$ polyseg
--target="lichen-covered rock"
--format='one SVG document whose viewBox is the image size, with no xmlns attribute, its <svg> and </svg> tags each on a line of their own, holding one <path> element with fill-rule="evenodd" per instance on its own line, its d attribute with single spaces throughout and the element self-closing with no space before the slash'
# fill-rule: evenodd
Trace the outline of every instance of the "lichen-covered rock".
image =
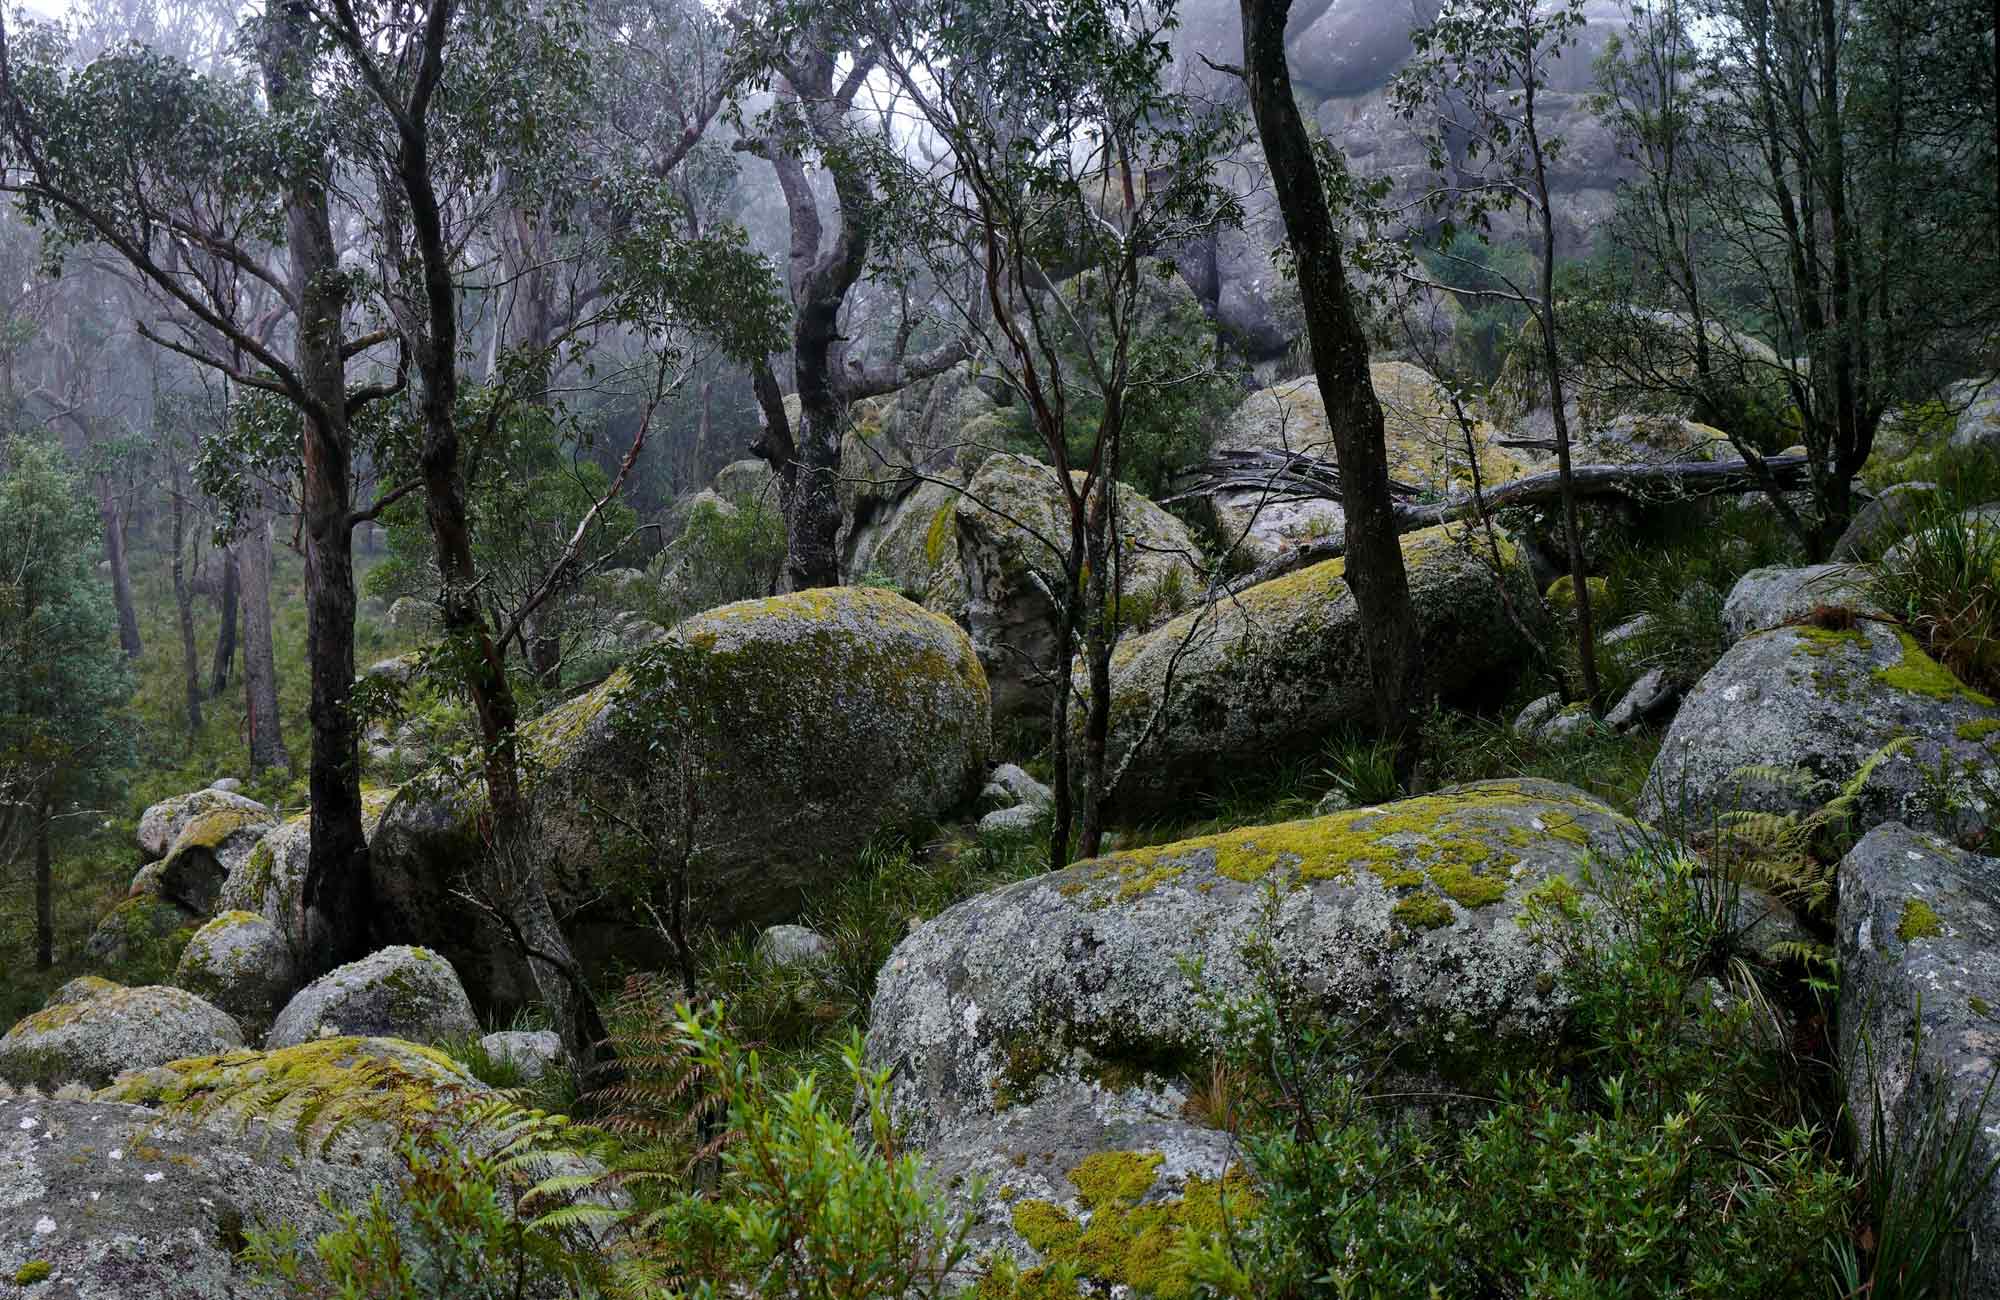
<svg viewBox="0 0 2000 1300">
<path fill-rule="evenodd" d="M 1868 593 L 1872 573 L 1866 566 L 1842 563 L 1817 565 L 1800 568 L 1770 567 L 1752 570 L 1739 579 L 1725 601 L 1723 615 L 1726 637 L 1732 643 L 1747 635 L 1806 618 L 1818 607 L 1845 608 L 1860 612 L 1874 612 L 1874 605 Z"/>
<path fill-rule="evenodd" d="M 122 1070 L 240 1048 L 244 1042 L 240 1028 L 228 1015 L 186 991 L 161 985 L 105 990 L 83 1001 L 50 1006 L 19 1021 L 0 1040 L 0 1082 L 49 1090 L 74 1081 L 100 1087 Z"/>
<path fill-rule="evenodd" d="M 259 1039 L 296 988 L 297 957 L 277 927 L 263 915 L 244 911 L 227 911 L 197 930 L 182 953 L 172 983 L 196 994 L 234 1017 L 252 1042 Z"/>
<path fill-rule="evenodd" d="M 984 674 L 965 634 L 949 621 L 880 588 L 830 588 L 732 604 L 693 617 L 600 686 L 523 727 L 522 744 L 533 760 L 529 824 L 559 912 L 569 916 L 580 957 L 599 962 L 621 951 L 656 952 L 658 936 L 637 900 L 658 896 L 648 854 L 617 839 L 584 804 L 593 799 L 630 798 L 641 816 L 669 825 L 681 814 L 675 787 L 635 735 L 700 748 L 697 892 L 704 922 L 771 922 L 794 916 L 809 891 L 852 869 L 871 838 L 941 815 L 974 795 L 985 767 L 991 720 Z M 479 779 L 440 773 L 407 785 L 385 814 L 371 846 L 380 936 L 440 948 L 482 991 L 492 986 L 489 937 L 471 933 L 453 884 L 482 851 L 477 820 L 486 795 Z"/>
<path fill-rule="evenodd" d="M 409 595 L 396 598 L 387 611 L 386 621 L 393 630 L 406 634 L 427 635 L 434 634 L 441 629 L 441 615 L 435 602 Z"/>
<path fill-rule="evenodd" d="M 186 821 L 161 860 L 148 865 L 135 877 L 130 891 L 134 896 L 151 894 L 176 903 L 198 916 L 212 915 L 227 879 L 277 823 L 269 811 L 258 805 L 254 809 L 216 808 Z"/>
<path fill-rule="evenodd" d="M 1858 831 L 1892 819 L 1953 834 L 1980 826 L 1996 776 L 1991 741 L 2000 741 L 2000 706 L 1966 686 L 1924 652 L 1906 632 L 1866 619 L 1842 631 L 1805 624 L 1783 626 L 1739 640 L 1690 692 L 1669 728 L 1642 793 L 1638 814 L 1644 820 L 1706 830 L 1715 819 L 1740 809 L 1803 814 L 1822 807 L 1859 780 L 1853 825 Z"/>
<path fill-rule="evenodd" d="M 289 1227 L 305 1243 L 340 1226 L 333 1209 L 321 1203 L 322 1193 L 336 1206 L 363 1206 L 376 1188 L 393 1194 L 403 1176 L 402 1163 L 384 1146 L 360 1162 L 326 1159 L 272 1143 L 267 1132 L 211 1129 L 131 1104 L 23 1096 L 0 1098 L 0 1298 L 18 1300 L 265 1300 L 278 1294 L 237 1257 L 247 1229 Z"/>
<path fill-rule="evenodd" d="M 824 937 L 810 928 L 794 924 L 782 924 L 767 928 L 759 934 L 755 947 L 756 956 L 767 965 L 778 967 L 802 966 L 825 962 L 830 954 L 830 946 Z"/>
<path fill-rule="evenodd" d="M 956 547 L 968 589 L 967 625 L 991 686 L 995 721 L 1045 733 L 1057 656 L 1072 653 L 1050 624 L 1054 606 L 1049 593 L 1060 586 L 1060 557 L 1047 543 L 1051 538 L 1066 546 L 1069 531 L 1061 487 L 1053 469 L 1030 457 L 1007 454 L 990 457 L 974 476 L 955 509 Z M 1184 524 L 1125 485 L 1117 487 L 1122 550 L 1119 562 L 1123 590 L 1119 609 L 1126 625 L 1138 629 L 1155 626 L 1201 598 L 1200 552 Z"/>
<path fill-rule="evenodd" d="M 73 978 L 62 985 L 43 1003 L 45 1008 L 76 1004 L 88 1001 L 103 994 L 119 990 L 125 986 L 97 975 L 84 975 Z"/>
<path fill-rule="evenodd" d="M 713 491 L 727 501 L 763 498 L 768 494 L 775 504 L 776 490 L 773 473 L 768 463 L 760 458 L 748 458 L 727 464 L 717 474 L 713 482 Z"/>
<path fill-rule="evenodd" d="M 407 686 L 413 681 L 420 666 L 422 656 L 414 651 L 376 661 L 363 672 L 362 678 L 397 686 Z"/>
<path fill-rule="evenodd" d="M 1436 379 L 1414 364 L 1390 361 L 1370 365 L 1371 381 L 1382 407 L 1391 478 L 1428 493 L 1443 494 L 1470 490 L 1473 481 L 1464 436 L 1448 395 Z M 1295 452 L 1328 461 L 1335 460 L 1330 426 L 1316 377 L 1307 376 L 1252 393 L 1229 418 L 1215 439 L 1215 450 L 1273 450 Z M 1220 534 L 1261 563 L 1300 541 L 1341 536 L 1345 517 L 1338 503 L 1326 500 L 1276 501 L 1257 488 L 1233 488 L 1217 495 L 1214 502 Z M 1489 488 L 1522 476 L 1527 467 L 1523 457 L 1499 445 L 1500 433 L 1470 411 L 1483 485 Z"/>
<path fill-rule="evenodd" d="M 886 523 L 859 540 L 850 571 L 856 579 L 881 577 L 892 581 L 899 590 L 930 609 L 954 618 L 963 612 L 969 594 L 959 556 L 955 517 L 961 489 L 939 482 L 926 481 L 901 500 Z"/>
<path fill-rule="evenodd" d="M 1044 807 L 1052 806 L 1054 799 L 1052 790 L 1015 763 L 1002 763 L 995 768 L 982 792 L 982 799 L 998 806 L 1027 805 Z"/>
<path fill-rule="evenodd" d="M 1111 667 L 1110 752 L 1123 756 L 1158 714 L 1158 725 L 1127 771 L 1117 799 L 1122 812 L 1135 815 L 1159 809 L 1222 773 L 1240 773 L 1313 748 L 1334 729 L 1372 725 L 1376 695 L 1365 666 L 1360 619 L 1339 558 L 1266 582 L 1118 644 Z M 1406 536 L 1402 545 L 1429 688 L 1449 704 L 1484 704 L 1504 699 L 1527 661 L 1528 643 L 1509 614 L 1500 583 L 1506 581 L 1514 611 L 1531 630 L 1542 625 L 1541 608 L 1516 547 L 1502 543 L 1503 574 L 1494 573 L 1484 541 L 1464 529 L 1447 525 Z"/>
<path fill-rule="evenodd" d="M 147 893 L 124 899 L 101 920 L 85 943 L 84 955 L 97 965 L 114 968 L 171 969 L 186 941 L 202 921 L 198 915 L 176 903 Z"/>
<path fill-rule="evenodd" d="M 305 931 L 303 888 L 310 852 L 310 813 L 295 814 L 266 834 L 225 882 L 217 902 L 219 911 L 253 911 L 271 922 L 294 952 L 304 951 Z M 362 826 L 365 843 L 371 841 L 394 790 L 364 789 L 362 793 Z"/>
<path fill-rule="evenodd" d="M 279 1049 L 330 1036 L 388 1037 L 423 1043 L 435 1043 L 477 1034 L 478 1026 L 468 997 L 452 965 L 434 952 L 399 944 L 335 969 L 304 987 L 279 1011 L 265 1042 L 268 1048 Z"/>
<path fill-rule="evenodd" d="M 896 948 L 880 973 L 866 1047 L 871 1065 L 890 1069 L 893 1108 L 913 1143 L 924 1147 L 1079 1080 L 1140 1104 L 1211 1060 L 1218 1033 L 1215 1007 L 1188 973 L 1196 961 L 1210 990 L 1248 989 L 1255 981 L 1243 950 L 1254 939 L 1267 940 L 1284 975 L 1329 1016 L 1367 1021 L 1445 1073 L 1489 1063 L 1514 1045 L 1546 1041 L 1563 1019 L 1553 954 L 1532 942 L 1518 923 L 1522 901 L 1537 888 L 1573 888 L 1586 854 L 1616 855 L 1633 824 L 1573 788 L 1539 781 L 1485 783 L 1307 821 L 1253 828 L 1090 860 L 967 900 L 920 927 Z"/>
<path fill-rule="evenodd" d="M 1838 877 L 1841 1058 L 1848 1104 L 1865 1155 L 1873 1141 L 1871 1121 L 1879 1094 L 1888 1141 L 1904 1151 L 1934 1105 L 1943 1107 L 1947 1120 L 1971 1123 L 1970 1169 L 1984 1171 L 2000 1156 L 1999 1098 L 1988 1100 L 2000 1042 L 2000 952 L 2000 860 L 1973 855 L 1896 823 L 1877 826 L 1841 861 Z M 1987 1184 L 1962 1223 L 1982 1244 L 2000 1239 L 2000 1184 Z M 1969 1295 L 2000 1295 L 2000 1256 L 1983 1248 L 1975 1252 Z"/>
<path fill-rule="evenodd" d="M 1961 381 L 1947 390 L 1946 407 L 1956 414 L 1951 443 L 1954 447 L 2000 446 L 2000 383 L 1990 378 Z"/>
<path fill-rule="evenodd" d="M 270 810 L 263 805 L 234 792 L 219 790 L 212 787 L 165 799 L 150 806 L 142 813 L 137 832 L 139 847 L 149 861 L 163 858 L 189 823 L 212 813 L 233 812 L 270 818 Z"/>
<path fill-rule="evenodd" d="M 1834 561 L 1871 561 L 1910 532 L 1938 500 L 1939 485 L 1928 482 L 1906 482 L 1891 485 L 1857 512 L 1834 545 L 1831 556 Z"/>
<path fill-rule="evenodd" d="M 564 1059 L 564 1049 L 559 1035 L 549 1030 L 510 1030 L 488 1034 L 480 1040 L 480 1047 L 490 1059 L 511 1064 L 526 1082 L 537 1082 L 548 1070 Z"/>
<path fill-rule="evenodd" d="M 1058 1086 L 1045 1095 L 970 1124 L 924 1150 L 924 1164 L 936 1183 L 974 1221 L 967 1243 L 975 1260 L 1006 1253 L 1023 1272 L 1021 1294 L 1040 1294 L 1058 1268 L 1073 1267 L 1094 1293 L 1120 1287 L 1139 1295 L 1181 1298 L 1195 1293 L 1172 1249 L 1186 1231 L 1213 1232 L 1221 1227 L 1224 1209 L 1234 1222 L 1247 1221 L 1259 1202 L 1232 1134 L 1191 1123 L 1179 1113 L 1187 1097 L 1176 1088 L 1149 1096 L 1107 1094 L 1083 1085 Z M 969 1195 L 976 1179 L 985 1185 L 977 1203 Z"/>
</svg>

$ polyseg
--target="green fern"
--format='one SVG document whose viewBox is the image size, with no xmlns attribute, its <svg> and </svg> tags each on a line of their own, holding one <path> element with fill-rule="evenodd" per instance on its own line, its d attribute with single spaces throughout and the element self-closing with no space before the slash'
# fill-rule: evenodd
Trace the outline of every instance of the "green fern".
<svg viewBox="0 0 2000 1300">
<path fill-rule="evenodd" d="M 1717 822 L 1727 844 L 1743 856 L 1732 865 L 1736 878 L 1769 891 L 1809 913 L 1823 914 L 1833 901 L 1836 862 L 1852 846 L 1853 832 L 1864 792 L 1880 766 L 1910 747 L 1909 737 L 1897 737 L 1873 752 L 1844 784 L 1838 785 L 1797 768 L 1783 765 L 1754 765 L 1739 769 L 1733 774 L 1739 784 L 1762 783 L 1812 798 L 1831 795 L 1816 807 L 1802 813 L 1741 809 L 1720 815 Z"/>
</svg>

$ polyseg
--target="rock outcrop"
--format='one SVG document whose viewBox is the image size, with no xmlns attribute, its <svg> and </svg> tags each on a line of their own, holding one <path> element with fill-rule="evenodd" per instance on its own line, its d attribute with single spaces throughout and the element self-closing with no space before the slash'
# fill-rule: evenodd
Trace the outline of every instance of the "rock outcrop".
<svg viewBox="0 0 2000 1300">
<path fill-rule="evenodd" d="M 704 923 L 775 922 L 795 914 L 808 890 L 852 869 L 870 839 L 942 814 L 975 794 L 985 770 L 991 720 L 984 674 L 967 636 L 950 622 L 882 589 L 834 587 L 724 606 L 685 621 L 604 683 L 524 726 L 521 743 L 530 760 L 528 843 L 586 961 L 655 952 L 659 937 L 637 900 L 658 896 L 652 855 L 588 805 L 617 800 L 630 817 L 665 829 L 685 813 L 669 756 L 695 751 L 698 859 L 695 885 Z M 438 948 L 482 993 L 506 988 L 512 951 L 466 923 L 464 902 L 453 893 L 486 850 L 477 829 L 486 794 L 477 776 L 439 771 L 405 785 L 384 814 L 371 845 L 380 938 Z"/>
<path fill-rule="evenodd" d="M 895 1116 L 918 1147 L 946 1143 L 1019 1107 L 1082 1086 L 1159 1118 L 1174 1118 L 1174 1093 L 1217 1047 L 1217 1011 L 1204 989 L 1248 990 L 1257 983 L 1243 950 L 1255 938 L 1268 943 L 1282 972 L 1324 1012 L 1387 1032 L 1433 1069 L 1452 1074 L 1471 1055 L 1497 1059 L 1515 1045 L 1547 1040 L 1563 1019 L 1552 953 L 1535 945 L 1517 922 L 1524 899 L 1535 889 L 1573 889 L 1586 854 L 1615 855 L 1632 824 L 1579 791 L 1544 781 L 1483 783 L 1308 821 L 1253 828 L 1090 860 L 967 900 L 913 931 L 881 971 L 867 1042 L 870 1063 L 891 1070 Z M 1200 963 L 1204 983 L 1189 978 L 1190 963 Z"/>
<path fill-rule="evenodd" d="M 435 1043 L 475 1036 L 479 1029 L 465 990 L 452 966 L 436 953 L 410 946 L 392 946 L 336 969 L 305 986 L 280 1010 L 266 1038 L 266 1047 L 276 1050 L 327 1037 L 383 1037 L 422 1043 Z"/>
<path fill-rule="evenodd" d="M 148 807 L 142 813 L 137 832 L 139 847 L 149 861 L 163 858 L 190 823 L 211 814 L 232 813 L 244 818 L 272 816 L 268 808 L 239 794 L 210 787 L 163 800 Z"/>
<path fill-rule="evenodd" d="M 185 990 L 162 986 L 144 986 L 136 988 L 114 987 L 84 999 L 47 1007 L 15 1024 L 0 1040 L 0 1081 L 18 1087 L 32 1086 L 48 1091 L 73 1082 L 100 1087 L 125 1070 L 226 1051 L 244 1046 L 241 1030 L 229 1016 Z"/>
<path fill-rule="evenodd" d="M 172 902 L 199 916 L 212 915 L 228 878 L 277 822 L 261 804 L 246 808 L 215 808 L 186 820 L 161 860 L 143 868 L 130 887 L 133 895 L 152 894 Z"/>
<path fill-rule="evenodd" d="M 1878 1096 L 1888 1143 L 1906 1155 L 1935 1107 L 1946 1125 L 1970 1124 L 1969 1170 L 1986 1171 L 2000 1155 L 1992 1083 L 2000 1040 L 1995 1018 L 2000 1006 L 2000 953 L 1992 939 L 2000 930 L 2000 860 L 1976 856 L 1894 823 L 1877 826 L 1842 860 L 1838 876 L 1841 1059 L 1849 1104 L 1864 1156 L 1871 1147 Z M 2000 1186 L 1987 1184 L 1962 1223 L 1982 1243 L 2000 1240 Z M 2000 1294 L 2000 1256 L 1984 1249 L 1975 1251 L 1968 1295 Z"/>
<path fill-rule="evenodd" d="M 2000 779 L 1988 741 L 2000 738 L 2000 706 L 1961 683 L 1901 630 L 1868 619 L 1838 630 L 1807 624 L 1787 625 L 1739 640 L 1690 692 L 1664 739 L 1638 806 L 1642 820 L 1702 830 L 1738 809 L 1808 815 L 1856 784 L 1852 824 L 1859 830 L 1892 820 L 1950 833 L 1982 825 L 1988 793 Z"/>
<path fill-rule="evenodd" d="M 173 977 L 174 985 L 196 994 L 236 1019 L 249 1041 L 258 1042 L 296 989 L 296 955 L 287 939 L 267 917 L 246 911 L 225 911 L 196 932 L 182 952 Z"/>
<path fill-rule="evenodd" d="M 955 508 L 956 548 L 968 590 L 967 623 L 991 687 L 995 722 L 1045 733 L 1057 656 L 1071 653 L 1051 624 L 1054 605 L 1049 593 L 1061 583 L 1060 557 L 1049 543 L 1067 547 L 1069 531 L 1062 490 L 1053 469 L 1025 455 L 995 455 L 982 464 Z M 1200 551 L 1180 521 L 1121 483 L 1117 495 L 1122 545 L 1118 560 L 1122 593 L 1120 609 L 1130 627 L 1152 627 L 1201 597 Z"/>
<path fill-rule="evenodd" d="M 289 818 L 265 835 L 224 884 L 217 904 L 220 911 L 243 911 L 258 914 L 270 921 L 294 952 L 304 952 L 305 940 L 304 882 L 310 854 L 310 814 L 302 813 Z M 371 788 L 362 790 L 362 825 L 365 843 L 372 840 L 394 790 Z"/>
<path fill-rule="evenodd" d="M 1869 591 L 1873 573 L 1864 565 L 1837 563 L 1794 568 L 1774 567 L 1752 570 L 1741 577 L 1725 599 L 1723 614 L 1726 637 L 1733 644 L 1744 636 L 1808 618 L 1817 609 L 1847 608 L 1861 614 L 1876 612 Z"/>
<path fill-rule="evenodd" d="M 1120 760 L 1158 714 L 1158 725 L 1130 765 L 1116 800 L 1122 812 L 1135 815 L 1160 809 L 1217 775 L 1268 767 L 1277 756 L 1310 751 L 1332 730 L 1372 725 L 1376 699 L 1365 665 L 1358 611 L 1344 579 L 1344 560 L 1334 559 L 1255 586 L 1206 608 L 1193 610 L 1150 633 L 1121 640 L 1114 653 L 1111 674 L 1110 752 Z M 1517 615 L 1531 631 L 1545 626 L 1541 606 L 1516 548 L 1502 541 L 1502 571 L 1496 574 L 1482 536 L 1460 526 L 1445 526 L 1408 535 L 1402 542 L 1429 688 L 1449 704 L 1493 703 L 1504 699 L 1527 660 L 1528 642 L 1513 620 Z"/>
</svg>

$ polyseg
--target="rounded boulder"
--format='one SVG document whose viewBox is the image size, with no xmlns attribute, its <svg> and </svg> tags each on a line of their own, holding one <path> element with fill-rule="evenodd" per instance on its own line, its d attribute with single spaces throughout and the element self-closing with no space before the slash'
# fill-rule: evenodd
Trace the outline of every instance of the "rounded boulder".
<svg viewBox="0 0 2000 1300">
<path fill-rule="evenodd" d="M 16 1023 L 0 1041 L 0 1082 L 50 1090 L 72 1082 L 101 1087 L 121 1071 L 242 1048 L 242 1031 L 230 1016 L 187 991 L 163 986 L 107 989 L 83 1000 L 50 1006 Z"/>
<path fill-rule="evenodd" d="M 197 994 L 233 1016 L 253 1040 L 261 1035 L 294 991 L 295 955 L 275 925 L 261 914 L 232 910 L 216 917 L 195 933 L 182 953 L 173 978 L 175 985 Z"/>
<path fill-rule="evenodd" d="M 426 1044 L 467 1037 L 479 1032 L 470 1001 L 452 965 L 439 955 L 421 948 L 400 945 L 386 948 L 358 961 L 339 967 L 302 988 L 279 1012 L 266 1039 L 267 1048 L 276 1050 L 331 1036 L 390 1037 Z"/>
</svg>

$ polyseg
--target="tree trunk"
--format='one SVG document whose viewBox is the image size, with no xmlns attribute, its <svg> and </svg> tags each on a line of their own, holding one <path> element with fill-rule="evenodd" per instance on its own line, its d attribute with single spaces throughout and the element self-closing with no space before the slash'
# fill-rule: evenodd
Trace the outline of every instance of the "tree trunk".
<svg viewBox="0 0 2000 1300">
<path fill-rule="evenodd" d="M 1367 343 L 1345 276 L 1341 238 L 1322 187 L 1311 140 L 1300 116 L 1286 61 L 1284 35 L 1291 0 L 1240 0 L 1243 27 L 1245 83 L 1297 268 L 1303 312 L 1341 476 L 1348 560 L 1345 577 L 1356 598 L 1366 662 L 1376 688 L 1378 721 L 1384 737 L 1396 746 L 1396 775 L 1408 785 L 1420 755 L 1423 670 L 1389 482 L 1383 415 L 1369 376 Z M 1349 670 L 1347 665 L 1327 665 L 1329 673 Z"/>
<path fill-rule="evenodd" d="M 201 676 L 194 629 L 191 585 L 186 572 L 187 518 L 184 477 L 177 453 L 169 452 L 174 457 L 170 471 L 170 491 L 172 499 L 172 551 L 171 571 L 183 660 L 188 747 L 191 752 L 203 727 Z"/>
<path fill-rule="evenodd" d="M 352 556 L 352 448 L 342 351 L 346 288 L 332 231 L 327 194 L 331 170 L 325 157 L 315 157 L 290 176 L 286 205 L 289 288 L 299 310 L 295 346 L 297 367 L 308 396 L 302 450 L 305 571 L 308 607 L 307 652 L 311 680 L 310 851 L 304 887 L 306 930 L 303 976 L 310 977 L 368 954 L 372 891 L 360 800 L 359 728 L 349 703 L 354 670 L 355 597 Z M 263 67 L 270 103 L 289 108 L 295 95 L 310 95 L 310 86 L 297 83 L 310 37 L 308 13 L 296 0 L 270 0 Z"/>
<path fill-rule="evenodd" d="M 52 811 L 46 788 L 41 797 L 35 834 L 35 865 L 34 869 L 36 961 L 36 969 L 47 970 L 53 965 L 54 931 L 52 897 L 52 858 L 49 832 Z"/>
<path fill-rule="evenodd" d="M 123 519 L 108 481 L 100 478 L 98 486 L 100 516 L 103 524 L 106 556 L 109 565 L 115 603 L 118 616 L 121 649 L 128 658 L 137 659 L 143 648 L 131 585 L 123 529 Z"/>
<path fill-rule="evenodd" d="M 220 621 L 210 679 L 209 694 L 211 698 L 221 696 L 227 689 L 234 665 L 238 631 L 239 575 L 240 557 L 236 546 L 220 552 L 223 568 L 223 588 L 218 602 Z"/>
<path fill-rule="evenodd" d="M 292 760 L 283 738 L 275 670 L 270 593 L 271 555 L 269 514 L 260 509 L 249 522 L 237 548 L 243 629 L 244 682 L 250 769 L 254 774 L 274 767 L 291 768 Z"/>
</svg>

